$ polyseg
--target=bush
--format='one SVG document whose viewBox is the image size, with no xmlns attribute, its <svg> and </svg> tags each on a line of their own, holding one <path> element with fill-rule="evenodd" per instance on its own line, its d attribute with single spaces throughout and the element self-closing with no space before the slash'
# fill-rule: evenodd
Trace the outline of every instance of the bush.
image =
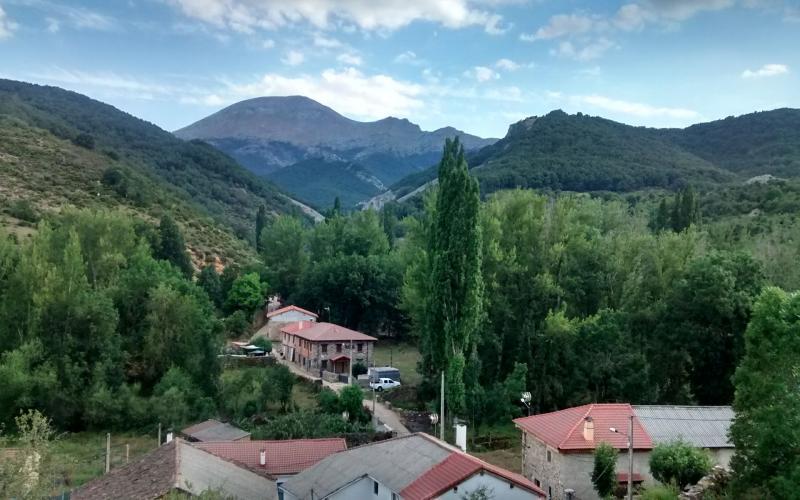
<svg viewBox="0 0 800 500">
<path fill-rule="evenodd" d="M 73 141 L 75 145 L 82 147 L 86 149 L 94 149 L 95 145 L 95 140 L 93 136 L 89 134 L 85 133 L 80 133 L 82 134 L 77 135 Z"/>
<path fill-rule="evenodd" d="M 339 399 L 340 410 L 343 412 L 348 412 L 350 422 L 365 422 L 369 420 L 369 416 L 363 406 L 363 393 L 360 387 L 356 385 L 349 385 L 340 392 Z"/>
<path fill-rule="evenodd" d="M 224 327 L 226 334 L 229 338 L 239 338 L 249 330 L 250 326 L 246 313 L 241 310 L 237 310 L 224 320 Z"/>
<path fill-rule="evenodd" d="M 591 477 L 594 486 L 600 497 L 605 498 L 611 495 L 614 491 L 617 482 L 616 477 L 617 450 L 608 443 L 603 442 L 594 450 L 594 466 Z"/>
<path fill-rule="evenodd" d="M 673 485 L 668 486 L 662 485 L 655 485 L 645 489 L 645 490 L 641 492 L 640 499 L 643 500 L 676 500 L 679 495 L 678 489 Z"/>
<path fill-rule="evenodd" d="M 366 365 L 361 362 L 358 362 L 353 365 L 353 369 L 352 369 L 354 378 L 360 376 L 358 375 L 363 375 L 368 373 L 368 369 Z"/>
<path fill-rule="evenodd" d="M 34 223 L 38 222 L 41 219 L 39 214 L 31 202 L 27 200 L 20 199 L 13 202 L 10 206 L 8 210 L 9 215 L 23 221 Z"/>
<path fill-rule="evenodd" d="M 319 392 L 317 396 L 317 403 L 321 412 L 329 414 L 340 414 L 340 403 L 338 394 L 334 391 L 326 387 Z"/>
<path fill-rule="evenodd" d="M 681 488 L 695 483 L 709 472 L 711 468 L 711 461 L 708 455 L 702 450 L 681 441 L 677 441 L 672 443 L 659 445 L 654 448 L 649 461 L 650 468 L 653 475 L 658 481 L 664 484 L 673 484 Z"/>
<path fill-rule="evenodd" d="M 251 344 L 258 346 L 266 352 L 271 352 L 273 347 L 272 342 L 268 337 L 258 336 Z"/>
</svg>

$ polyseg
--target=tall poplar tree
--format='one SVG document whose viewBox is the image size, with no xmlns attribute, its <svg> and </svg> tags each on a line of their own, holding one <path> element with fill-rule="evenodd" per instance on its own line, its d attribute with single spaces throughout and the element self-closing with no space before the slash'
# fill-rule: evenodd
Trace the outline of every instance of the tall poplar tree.
<svg viewBox="0 0 800 500">
<path fill-rule="evenodd" d="M 261 236 L 262 231 L 266 227 L 267 223 L 267 215 L 265 206 L 263 204 L 259 206 L 256 216 L 255 225 L 255 239 L 256 249 L 259 253 L 262 249 Z"/>
<path fill-rule="evenodd" d="M 478 222 L 480 201 L 478 183 L 469 173 L 462 144 L 457 139 L 446 141 L 438 173 L 439 187 L 429 244 L 431 270 L 429 295 L 426 299 L 428 311 L 422 345 L 428 374 L 434 376 L 443 370 L 446 375 L 446 394 L 447 404 L 453 414 L 462 414 L 465 406 L 464 372 L 466 356 L 470 353 L 475 340 L 482 313 L 481 235 Z"/>
<path fill-rule="evenodd" d="M 192 276 L 193 272 L 191 261 L 187 252 L 184 238 L 176 222 L 166 213 L 160 220 L 159 228 L 160 244 L 155 255 L 160 259 L 169 261 L 179 269 L 188 277 Z"/>
</svg>

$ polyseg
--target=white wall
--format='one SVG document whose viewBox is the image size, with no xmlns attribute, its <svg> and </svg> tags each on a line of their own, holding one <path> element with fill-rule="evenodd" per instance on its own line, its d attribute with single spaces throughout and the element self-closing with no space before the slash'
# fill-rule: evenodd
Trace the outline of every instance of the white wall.
<svg viewBox="0 0 800 500">
<path fill-rule="evenodd" d="M 317 321 L 315 317 L 308 314 L 297 311 L 291 310 L 271 317 L 269 320 L 270 323 L 287 323 L 301 321 L 310 321 L 312 322 Z"/>
<path fill-rule="evenodd" d="M 326 497 L 322 500 L 393 500 L 392 495 L 393 492 L 387 487 L 379 482 L 379 491 L 378 495 L 374 495 L 374 479 L 368 476 L 361 478 L 345 487 Z M 294 496 L 285 491 L 284 500 L 304 500 Z M 400 498 L 399 493 L 395 492 L 398 499 Z M 319 498 L 315 494 L 315 499 Z"/>
<path fill-rule="evenodd" d="M 483 486 L 488 487 L 491 498 L 507 500 L 537 500 L 541 497 L 527 490 L 518 487 L 510 488 L 510 482 L 502 478 L 486 472 L 482 476 L 479 472 L 458 485 L 456 490 L 451 489 L 437 498 L 452 500 L 461 500 L 463 495 L 471 493 Z"/>
</svg>

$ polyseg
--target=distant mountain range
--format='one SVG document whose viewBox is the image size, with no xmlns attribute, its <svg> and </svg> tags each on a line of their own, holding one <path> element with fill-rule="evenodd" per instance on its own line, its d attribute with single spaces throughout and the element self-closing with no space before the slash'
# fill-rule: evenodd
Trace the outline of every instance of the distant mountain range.
<svg viewBox="0 0 800 500">
<path fill-rule="evenodd" d="M 767 174 L 785 177 L 800 177 L 800 110 L 784 108 L 771 111 L 759 112 L 691 126 L 684 129 L 659 129 L 631 126 L 579 113 L 572 115 L 557 110 L 541 117 L 530 117 L 510 126 L 506 137 L 468 156 L 468 161 L 485 194 L 501 189 L 521 187 L 571 191 L 608 191 L 623 192 L 649 188 L 673 189 L 688 183 L 700 186 L 743 181 L 750 177 Z M 403 201 L 412 195 L 421 192 L 426 184 L 436 178 L 436 167 L 413 174 L 391 185 L 389 190 L 373 197 L 365 205 L 375 207 L 396 199 Z"/>
<path fill-rule="evenodd" d="M 239 102 L 175 132 L 176 136 L 185 139 L 200 139 L 211 144 L 234 158 L 257 175 L 266 177 L 299 198 L 321 207 L 329 207 L 337 195 L 345 205 L 350 205 L 386 190 L 386 186 L 412 173 L 426 169 L 438 161 L 446 138 L 460 137 L 468 151 L 476 151 L 497 141 L 476 137 L 448 126 L 428 133 L 407 120 L 390 117 L 373 122 L 361 122 L 350 119 L 307 97 L 291 96 L 287 97 L 263 97 Z"/>
</svg>

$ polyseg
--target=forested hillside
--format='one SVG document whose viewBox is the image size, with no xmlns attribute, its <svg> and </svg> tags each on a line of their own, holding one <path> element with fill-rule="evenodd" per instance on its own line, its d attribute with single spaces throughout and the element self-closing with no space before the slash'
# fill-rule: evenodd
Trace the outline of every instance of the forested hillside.
<svg viewBox="0 0 800 500">
<path fill-rule="evenodd" d="M 631 126 L 583 114 L 569 115 L 558 110 L 541 117 L 531 117 L 512 125 L 506 137 L 494 144 L 468 155 L 470 165 L 479 181 L 483 194 L 514 187 L 542 188 L 557 191 L 593 192 L 598 191 L 627 192 L 651 188 L 675 189 L 687 184 L 703 187 L 744 181 L 752 176 L 770 174 L 782 177 L 800 177 L 800 109 L 779 109 L 696 125 L 683 129 L 651 129 Z M 389 188 L 399 198 L 436 177 L 435 167 L 403 178 Z"/>
<path fill-rule="evenodd" d="M 64 205 L 116 207 L 120 205 L 145 216 L 158 218 L 163 211 L 171 212 L 185 226 L 188 240 L 199 260 L 215 256 L 240 257 L 250 252 L 245 242 L 253 242 L 252 220 L 259 205 L 265 205 L 272 214 L 291 212 L 295 210 L 288 201 L 275 187 L 251 174 L 222 153 L 203 143 L 182 141 L 153 125 L 109 106 L 81 95 L 56 88 L 2 80 L 0 86 L 0 173 L 3 180 L 0 190 L 0 203 L 8 214 L 17 219 L 37 219 L 41 213 L 58 209 Z"/>
<path fill-rule="evenodd" d="M 767 174 L 783 177 L 797 177 L 800 173 L 800 110 L 787 108 L 758 112 L 711 122 L 693 125 L 681 130 L 663 130 L 663 136 L 690 152 L 722 168 L 739 173 L 746 177 Z"/>
</svg>

